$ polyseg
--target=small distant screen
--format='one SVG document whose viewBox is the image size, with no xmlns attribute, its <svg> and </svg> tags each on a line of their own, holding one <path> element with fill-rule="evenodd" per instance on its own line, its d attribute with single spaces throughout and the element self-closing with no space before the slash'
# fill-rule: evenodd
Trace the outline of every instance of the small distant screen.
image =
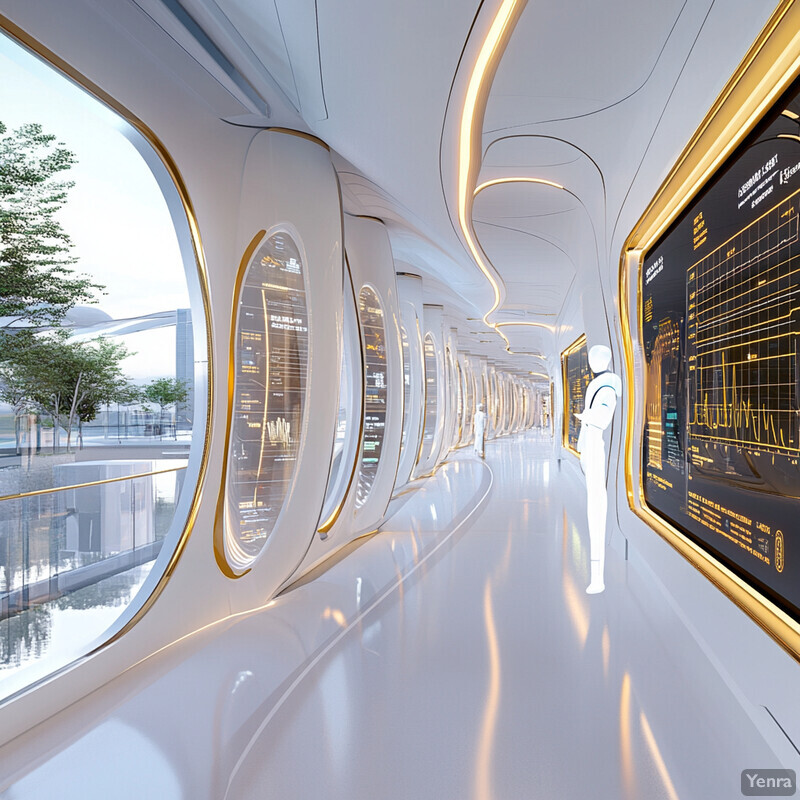
<svg viewBox="0 0 800 800">
<path fill-rule="evenodd" d="M 798 330 L 800 326 L 800 241 L 797 221 L 800 194 L 800 85 L 795 84 L 645 257 L 640 276 L 641 300 L 640 316 L 645 365 L 645 418 L 642 458 L 646 502 L 778 605 L 800 619 L 800 423 L 800 375 L 798 371 Z"/>
<path fill-rule="evenodd" d="M 562 354 L 562 368 L 564 381 L 565 403 L 565 408 L 563 437 L 564 445 L 570 449 L 577 452 L 578 437 L 580 432 L 580 422 L 575 415 L 584 411 L 586 389 L 591 379 L 586 338 L 582 336 Z"/>
</svg>

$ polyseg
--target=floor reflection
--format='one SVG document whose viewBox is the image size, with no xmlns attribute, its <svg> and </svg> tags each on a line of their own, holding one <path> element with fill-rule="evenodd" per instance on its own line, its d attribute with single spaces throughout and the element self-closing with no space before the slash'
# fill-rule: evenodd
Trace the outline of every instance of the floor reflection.
<svg viewBox="0 0 800 800">
<path fill-rule="evenodd" d="M 128 605 L 141 587 L 152 567 L 152 562 L 105 579 L 52 601 L 34 606 L 0 621 L 0 697 L 9 695 L 28 683 L 29 679 L 26 669 L 36 665 L 36 673 L 44 674 L 75 656 L 76 645 L 81 646 L 99 636 L 120 615 L 120 610 Z"/>
</svg>

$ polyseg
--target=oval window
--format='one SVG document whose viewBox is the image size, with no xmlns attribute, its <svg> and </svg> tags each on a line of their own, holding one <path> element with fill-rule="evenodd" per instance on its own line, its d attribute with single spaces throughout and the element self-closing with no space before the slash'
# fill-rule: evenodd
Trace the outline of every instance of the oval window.
<svg viewBox="0 0 800 800">
<path fill-rule="evenodd" d="M 356 497 L 356 508 L 364 504 L 372 488 L 379 466 L 384 438 L 387 397 L 387 371 L 384 314 L 379 298 L 371 287 L 365 285 L 359 295 L 359 309 L 364 355 L 364 411 L 363 442 Z"/>
<path fill-rule="evenodd" d="M 265 236 L 247 264 L 240 286 L 235 327 L 234 381 L 227 460 L 225 549 L 229 565 L 239 572 L 249 566 L 261 551 L 274 529 L 293 479 L 300 445 L 307 376 L 309 335 L 303 260 L 296 240 L 284 229 Z"/>
<path fill-rule="evenodd" d="M 423 345 L 425 373 L 425 416 L 420 461 L 421 465 L 425 463 L 431 455 L 437 428 L 438 370 L 436 347 L 432 335 L 428 332 L 425 336 Z"/>
<path fill-rule="evenodd" d="M 186 198 L 171 179 L 166 154 L 134 118 L 125 119 L 6 36 L 0 34 L 0 165 L 4 166 L 0 218 L 0 395 L 0 700 L 79 658 L 128 625 L 162 583 L 165 569 L 182 544 L 203 463 L 207 388 L 206 317 L 196 255 L 202 250 L 193 235 Z"/>
</svg>

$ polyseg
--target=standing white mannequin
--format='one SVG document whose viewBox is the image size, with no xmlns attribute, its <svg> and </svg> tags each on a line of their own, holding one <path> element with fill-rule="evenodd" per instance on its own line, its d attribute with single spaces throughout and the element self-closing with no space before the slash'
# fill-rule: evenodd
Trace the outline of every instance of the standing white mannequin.
<svg viewBox="0 0 800 800">
<path fill-rule="evenodd" d="M 592 594 L 604 591 L 605 532 L 607 507 L 605 443 L 603 433 L 611 423 L 618 399 L 622 392 L 621 379 L 615 374 L 607 370 L 612 356 L 610 349 L 603 345 L 595 345 L 588 352 L 589 365 L 595 376 L 586 389 L 584 412 L 574 415 L 582 421 L 578 443 L 582 469 L 586 479 L 588 525 L 589 529 L 591 569 L 590 583 L 585 592 Z"/>
<path fill-rule="evenodd" d="M 483 403 L 479 403 L 476 411 L 473 416 L 474 442 L 474 453 L 484 459 L 485 431 L 487 417 Z"/>
</svg>

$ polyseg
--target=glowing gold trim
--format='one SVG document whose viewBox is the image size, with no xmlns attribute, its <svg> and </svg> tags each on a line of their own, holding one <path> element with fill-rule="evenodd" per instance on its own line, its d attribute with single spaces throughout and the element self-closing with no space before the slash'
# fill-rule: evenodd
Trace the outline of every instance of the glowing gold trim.
<svg viewBox="0 0 800 800">
<path fill-rule="evenodd" d="M 800 73 L 800 4 L 785 0 L 778 7 L 695 133 L 626 241 L 621 256 L 619 279 L 619 296 L 627 391 L 624 466 L 627 498 L 631 509 L 737 605 L 794 658 L 800 662 L 800 624 L 648 507 L 644 498 L 641 469 L 634 480 L 633 468 L 634 448 L 641 443 L 641 432 L 634 429 L 635 413 L 642 400 L 634 382 L 635 356 L 633 348 L 631 313 L 638 315 L 641 304 L 640 271 L 644 255 L 693 199 L 704 185 Z M 642 332 L 637 321 L 638 342 Z"/>
<path fill-rule="evenodd" d="M 166 586 L 187 544 L 197 518 L 209 460 L 210 436 L 213 405 L 213 366 L 212 323 L 210 311 L 207 270 L 202 242 L 194 209 L 181 173 L 169 152 L 153 131 L 114 98 L 20 28 L 0 13 L 0 29 L 53 67 L 67 76 L 79 86 L 115 112 L 146 140 L 165 168 L 179 197 L 185 213 L 195 259 L 206 327 L 207 374 L 208 378 L 205 433 L 197 480 L 184 529 L 158 581 L 148 596 L 121 629 L 91 652 L 97 652 L 120 638 L 131 629 L 152 606 Z"/>
<path fill-rule="evenodd" d="M 487 318 L 501 303 L 501 293 L 499 285 L 488 265 L 477 242 L 472 228 L 471 213 L 474 194 L 469 190 L 479 167 L 475 153 L 480 154 L 481 127 L 489 90 L 501 54 L 505 48 L 515 24 L 525 4 L 525 0 L 504 0 L 482 45 L 468 83 L 460 125 L 457 196 L 458 220 L 467 245 L 476 263 L 493 288 L 495 297 L 493 307 L 482 317 L 485 324 L 490 325 Z"/>
<path fill-rule="evenodd" d="M 785 109 L 782 113 L 782 114 L 790 119 L 795 120 L 796 120 L 800 119 L 800 116 L 793 112 L 787 109 Z"/>
<path fill-rule="evenodd" d="M 477 187 L 474 191 L 474 198 L 483 190 L 492 186 L 510 183 L 530 183 L 546 185 L 562 190 L 566 190 L 564 186 L 555 182 L 544 179 L 532 177 L 504 177 L 487 181 Z"/>
<path fill-rule="evenodd" d="M 327 151 L 330 152 L 330 147 L 326 142 L 311 134 L 296 130 L 280 127 L 273 127 L 265 129 L 278 133 L 289 135 L 309 141 L 322 147 Z"/>
<path fill-rule="evenodd" d="M 540 322 L 528 321 L 522 321 L 518 322 L 514 321 L 503 321 L 494 324 L 495 329 L 506 326 L 525 326 L 545 328 L 551 332 L 554 332 L 556 326 L 549 324 Z M 503 334 L 499 331 L 498 333 L 505 338 Z"/>
<path fill-rule="evenodd" d="M 213 544 L 215 559 L 218 566 L 225 576 L 232 579 L 239 578 L 251 571 L 249 567 L 241 571 L 235 571 L 229 563 L 225 546 L 225 505 L 227 490 L 228 457 L 232 427 L 235 380 L 235 359 L 237 328 L 237 313 L 241 290 L 247 269 L 256 251 L 266 235 L 266 230 L 260 230 L 253 238 L 245 250 L 238 269 L 234 286 L 231 315 L 231 330 L 229 342 L 229 359 L 227 381 L 227 409 L 222 471 L 220 482 L 220 489 L 214 523 Z"/>
<path fill-rule="evenodd" d="M 561 353 L 562 379 L 562 403 L 563 407 L 562 420 L 562 446 L 577 457 L 581 456 L 576 449 L 572 447 L 569 441 L 569 422 L 568 418 L 569 410 L 569 405 L 568 401 L 569 397 L 567 375 L 567 357 L 573 354 L 586 345 L 587 341 L 585 333 L 580 336 Z"/>
<path fill-rule="evenodd" d="M 122 476 L 77 484 L 73 484 L 65 486 L 56 487 L 4 496 L 0 497 L 0 502 L 43 495 L 113 483 L 134 480 L 140 478 L 169 473 L 187 469 L 185 465 L 161 470 L 157 470 L 125 476 Z M 113 465 L 113 461 L 108 463 Z"/>
</svg>

